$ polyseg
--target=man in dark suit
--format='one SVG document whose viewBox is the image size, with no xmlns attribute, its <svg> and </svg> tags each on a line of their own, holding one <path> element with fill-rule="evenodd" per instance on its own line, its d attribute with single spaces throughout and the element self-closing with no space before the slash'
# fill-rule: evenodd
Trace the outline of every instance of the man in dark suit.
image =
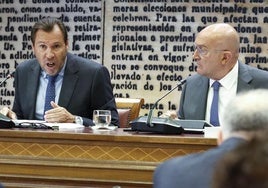
<svg viewBox="0 0 268 188">
<path fill-rule="evenodd" d="M 111 124 L 119 126 L 119 119 L 112 90 L 109 72 L 107 68 L 98 63 L 79 57 L 68 52 L 68 40 L 66 26 L 58 19 L 49 17 L 42 19 L 33 26 L 31 33 L 32 46 L 36 59 L 29 60 L 22 63 L 16 68 L 15 79 L 15 96 L 13 108 L 13 113 L 9 111 L 8 115 L 14 118 L 16 114 L 18 119 L 43 119 L 49 122 L 53 122 L 78 123 L 87 126 L 93 125 L 92 117 L 93 115 L 93 110 L 110 110 L 112 119 Z M 48 77 L 55 76 L 55 96 L 55 100 L 50 102 L 49 107 L 53 109 L 44 111 L 46 90 L 48 83 Z"/>
<path fill-rule="evenodd" d="M 185 188 L 191 188 L 195 187 L 202 188 L 207 188 L 211 187 L 212 177 L 217 163 L 226 152 L 230 151 L 239 145 L 246 142 L 260 132 L 268 129 L 268 118 L 267 114 L 268 108 L 268 102 L 267 98 L 268 94 L 268 89 L 258 89 L 245 92 L 242 92 L 232 99 L 226 107 L 224 115 L 224 120 L 222 124 L 218 139 L 219 146 L 215 148 L 202 153 L 191 154 L 186 156 L 170 159 L 164 162 L 157 167 L 154 173 L 153 182 L 155 188 L 165 188 L 170 187 L 174 188 L 178 187 Z"/>
<path fill-rule="evenodd" d="M 211 25 L 202 30 L 197 36 L 195 42 L 195 50 L 193 57 L 197 65 L 197 74 L 189 77 L 183 88 L 180 100 L 180 104 L 178 112 L 178 118 L 183 119 L 193 119 L 210 121 L 210 115 L 213 93 L 212 84 L 217 80 L 221 85 L 219 92 L 219 102 L 218 104 L 219 126 L 223 119 L 223 110 L 230 100 L 239 92 L 259 88 L 268 88 L 268 72 L 257 69 L 252 66 L 246 65 L 238 61 L 239 53 L 239 35 L 233 27 L 227 24 L 220 23 Z"/>
</svg>

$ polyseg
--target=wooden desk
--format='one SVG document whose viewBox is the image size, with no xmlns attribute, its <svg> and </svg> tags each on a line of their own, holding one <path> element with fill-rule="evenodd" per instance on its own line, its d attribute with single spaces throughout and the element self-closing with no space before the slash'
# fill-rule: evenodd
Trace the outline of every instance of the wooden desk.
<svg viewBox="0 0 268 188">
<path fill-rule="evenodd" d="M 83 187 L 97 186 L 102 187 L 111 187 L 117 185 L 124 187 L 152 187 L 152 175 L 156 165 L 163 161 L 172 157 L 206 150 L 216 146 L 216 139 L 203 138 L 203 135 L 157 135 L 123 131 L 123 129 L 118 129 L 115 131 L 94 131 L 90 128 L 84 128 L 86 129 L 62 131 L 44 130 L 0 130 L 0 181 L 7 187 L 43 187 Z"/>
</svg>

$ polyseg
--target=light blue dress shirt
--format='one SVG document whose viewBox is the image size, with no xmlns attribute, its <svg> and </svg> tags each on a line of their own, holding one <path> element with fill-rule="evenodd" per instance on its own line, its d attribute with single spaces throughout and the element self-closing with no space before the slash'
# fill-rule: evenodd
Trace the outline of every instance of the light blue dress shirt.
<svg viewBox="0 0 268 188">
<path fill-rule="evenodd" d="M 36 102 L 36 108 L 35 115 L 38 120 L 42 120 L 44 119 L 43 115 L 44 111 L 45 100 L 46 90 L 48 82 L 47 74 L 42 69 L 39 80 L 39 85 Z M 62 85 L 63 78 L 66 65 L 66 60 L 65 63 L 63 67 L 58 74 L 57 79 L 56 77 L 55 88 L 55 89 L 56 94 L 54 103 L 58 104 L 59 97 Z"/>
</svg>

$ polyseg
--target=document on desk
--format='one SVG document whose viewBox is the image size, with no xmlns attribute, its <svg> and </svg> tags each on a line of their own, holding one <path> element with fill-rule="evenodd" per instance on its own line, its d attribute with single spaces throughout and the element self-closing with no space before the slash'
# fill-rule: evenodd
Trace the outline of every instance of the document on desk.
<svg viewBox="0 0 268 188">
<path fill-rule="evenodd" d="M 119 127 L 115 126 L 108 126 L 104 127 L 92 126 L 92 128 L 91 126 L 92 130 L 97 131 L 112 131 L 117 129 Z"/>
<path fill-rule="evenodd" d="M 218 138 L 219 132 L 221 128 L 219 127 L 205 127 L 204 130 L 204 137 L 207 138 Z"/>
<path fill-rule="evenodd" d="M 84 128 L 84 126 L 79 124 L 71 123 L 47 123 L 46 121 L 42 120 L 13 120 L 14 124 L 15 122 L 15 127 L 22 128 L 27 128 L 44 129 L 48 128 L 46 129 L 61 130 L 74 130 Z"/>
<path fill-rule="evenodd" d="M 55 130 L 57 130 L 57 129 L 61 131 L 64 130 L 72 130 L 83 129 L 84 127 L 83 125 L 72 123 L 46 123 L 44 124 L 50 127 Z"/>
</svg>

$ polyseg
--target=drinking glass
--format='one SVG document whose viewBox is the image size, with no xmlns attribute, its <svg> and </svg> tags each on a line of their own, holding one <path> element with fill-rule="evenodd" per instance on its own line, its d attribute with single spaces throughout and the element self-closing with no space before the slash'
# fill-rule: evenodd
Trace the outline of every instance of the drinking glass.
<svg viewBox="0 0 268 188">
<path fill-rule="evenodd" d="M 98 128 L 108 128 L 109 124 L 110 126 L 111 120 L 111 111 L 109 110 L 94 110 L 93 113 L 93 121 L 97 129 Z"/>
</svg>

